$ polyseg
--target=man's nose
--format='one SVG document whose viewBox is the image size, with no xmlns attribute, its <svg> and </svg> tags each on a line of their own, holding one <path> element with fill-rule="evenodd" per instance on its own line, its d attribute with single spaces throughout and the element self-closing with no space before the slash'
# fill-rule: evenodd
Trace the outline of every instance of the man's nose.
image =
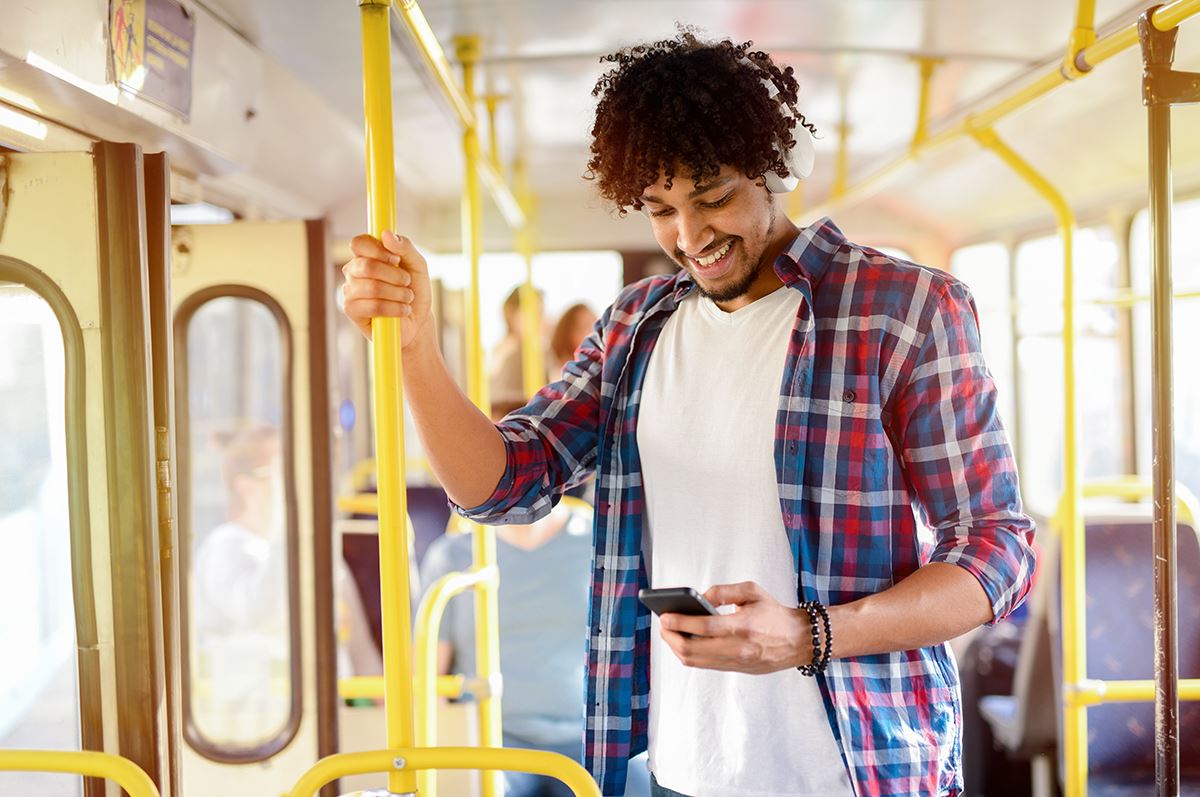
<svg viewBox="0 0 1200 797">
<path fill-rule="evenodd" d="M 677 247 L 684 253 L 690 255 L 697 255 L 710 246 L 714 239 L 714 232 L 700 214 L 679 213 L 677 223 Z"/>
</svg>

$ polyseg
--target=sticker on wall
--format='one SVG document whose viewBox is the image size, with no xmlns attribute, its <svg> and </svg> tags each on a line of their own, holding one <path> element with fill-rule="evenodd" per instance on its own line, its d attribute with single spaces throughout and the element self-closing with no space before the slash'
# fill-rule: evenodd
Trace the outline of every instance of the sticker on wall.
<svg viewBox="0 0 1200 797">
<path fill-rule="evenodd" d="M 110 61 L 115 81 L 120 87 L 187 119 L 190 113 L 195 22 L 189 12 L 178 0 L 110 0 L 109 29 Z"/>
</svg>

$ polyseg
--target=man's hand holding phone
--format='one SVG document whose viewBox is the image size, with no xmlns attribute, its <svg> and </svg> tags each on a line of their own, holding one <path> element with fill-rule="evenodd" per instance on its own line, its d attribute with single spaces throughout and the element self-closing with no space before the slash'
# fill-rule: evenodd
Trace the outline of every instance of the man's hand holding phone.
<svg viewBox="0 0 1200 797">
<path fill-rule="evenodd" d="M 673 611 L 659 612 L 661 637 L 685 666 L 753 674 L 764 674 L 811 663 L 812 655 L 811 633 L 807 613 L 801 609 L 784 607 L 753 581 L 711 587 L 701 596 L 710 606 L 733 605 L 738 608 L 732 614 L 684 614 Z M 656 607 L 644 600 L 651 609 Z"/>
</svg>

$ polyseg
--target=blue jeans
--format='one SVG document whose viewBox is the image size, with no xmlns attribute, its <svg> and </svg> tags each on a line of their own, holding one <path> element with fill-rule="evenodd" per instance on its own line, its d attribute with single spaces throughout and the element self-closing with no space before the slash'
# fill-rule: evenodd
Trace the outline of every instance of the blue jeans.
<svg viewBox="0 0 1200 797">
<path fill-rule="evenodd" d="M 656 779 L 651 774 L 651 797 L 685 797 L 687 796 L 663 787 L 659 785 Z"/>
<path fill-rule="evenodd" d="M 573 797 L 571 790 L 555 779 L 528 773 L 506 772 L 504 776 L 506 784 L 505 797 Z M 625 797 L 648 797 L 652 794 L 645 754 L 630 760 Z M 505 734 L 503 740 L 504 746 L 509 748 L 540 749 L 562 754 L 582 764 L 582 741 L 564 745 L 545 745 L 531 743 L 519 738 Z"/>
</svg>

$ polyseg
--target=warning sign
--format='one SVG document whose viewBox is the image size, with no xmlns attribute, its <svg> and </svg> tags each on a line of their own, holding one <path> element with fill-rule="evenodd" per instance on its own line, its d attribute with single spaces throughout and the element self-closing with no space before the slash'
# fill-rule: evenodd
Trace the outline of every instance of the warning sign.
<svg viewBox="0 0 1200 797">
<path fill-rule="evenodd" d="M 191 15 L 178 0 L 110 0 L 110 52 L 115 80 L 121 87 L 187 118 L 190 111 L 195 24 Z"/>
</svg>

